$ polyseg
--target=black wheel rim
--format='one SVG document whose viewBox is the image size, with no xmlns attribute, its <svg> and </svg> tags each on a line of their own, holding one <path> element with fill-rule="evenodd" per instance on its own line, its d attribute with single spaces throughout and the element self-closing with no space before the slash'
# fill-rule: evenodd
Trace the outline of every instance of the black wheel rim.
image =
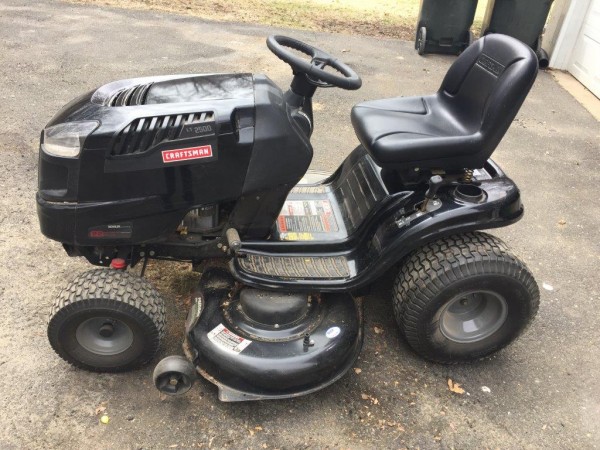
<svg viewBox="0 0 600 450">
<path fill-rule="evenodd" d="M 133 345 L 134 337 L 132 329 L 126 324 L 120 320 L 114 318 L 102 317 L 94 317 L 86 320 L 77 326 L 75 336 L 77 341 L 85 350 L 98 355 L 109 356 L 116 355 L 125 351 Z"/>
<path fill-rule="evenodd" d="M 491 291 L 474 291 L 455 296 L 445 305 L 440 316 L 439 324 L 442 334 L 449 340 L 460 343 L 470 343 L 480 341 L 490 336 L 500 329 L 505 322 L 508 312 L 507 303 L 503 296 Z"/>
</svg>

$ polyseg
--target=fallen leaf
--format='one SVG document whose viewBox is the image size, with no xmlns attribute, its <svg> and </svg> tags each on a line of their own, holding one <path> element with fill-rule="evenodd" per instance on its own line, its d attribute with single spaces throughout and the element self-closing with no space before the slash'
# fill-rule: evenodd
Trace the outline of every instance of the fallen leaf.
<svg viewBox="0 0 600 450">
<path fill-rule="evenodd" d="M 383 333 L 384 330 L 376 326 L 374 326 L 374 331 L 376 334 L 380 334 Z"/>
<path fill-rule="evenodd" d="M 256 426 L 254 429 L 257 431 L 263 431 L 263 428 L 260 426 Z"/>
<path fill-rule="evenodd" d="M 106 411 L 107 407 L 107 402 L 102 402 L 95 410 L 95 415 L 98 415 Z"/>
<path fill-rule="evenodd" d="M 361 398 L 364 400 L 368 400 L 369 398 L 369 396 L 368 395 L 363 393 L 362 395 L 361 393 Z"/>
<path fill-rule="evenodd" d="M 465 390 L 461 387 L 462 386 L 458 383 L 453 382 L 449 377 L 448 380 L 448 388 L 450 391 L 461 395 L 465 393 Z"/>
<path fill-rule="evenodd" d="M 356 374 L 360 374 L 362 371 L 362 369 L 358 368 L 354 368 L 354 370 Z"/>
<path fill-rule="evenodd" d="M 561 219 L 558 221 L 559 226 L 560 225 L 566 225 L 567 222 L 565 221 L 567 220 Z"/>
<path fill-rule="evenodd" d="M 378 403 L 379 405 L 379 402 L 377 398 L 373 398 L 372 400 L 373 404 L 377 405 Z"/>
</svg>

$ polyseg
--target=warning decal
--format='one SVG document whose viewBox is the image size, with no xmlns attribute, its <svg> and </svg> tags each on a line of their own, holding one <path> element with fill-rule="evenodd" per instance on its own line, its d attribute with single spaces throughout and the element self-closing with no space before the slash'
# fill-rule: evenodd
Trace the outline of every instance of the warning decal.
<svg viewBox="0 0 600 450">
<path fill-rule="evenodd" d="M 253 342 L 238 336 L 228 329 L 222 324 L 220 324 L 207 334 L 208 339 L 216 345 L 227 351 L 239 354 Z"/>
<path fill-rule="evenodd" d="M 329 200 L 288 200 L 284 204 L 277 221 L 279 233 L 284 233 L 289 232 L 296 233 L 324 233 L 337 232 L 339 229 Z"/>
</svg>

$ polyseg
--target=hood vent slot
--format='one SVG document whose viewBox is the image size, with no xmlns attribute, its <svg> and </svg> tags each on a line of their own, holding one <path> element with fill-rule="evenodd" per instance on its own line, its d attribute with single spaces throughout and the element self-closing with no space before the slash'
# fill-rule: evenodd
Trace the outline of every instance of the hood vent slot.
<svg viewBox="0 0 600 450">
<path fill-rule="evenodd" d="M 215 135 L 214 112 L 202 112 L 200 113 L 194 113 L 149 117 L 136 119 L 127 126 L 118 134 L 110 153 L 111 156 L 120 156 L 140 154 L 161 143 L 179 139 L 185 126 L 193 124 L 207 124 L 204 136 Z"/>
<path fill-rule="evenodd" d="M 152 84 L 151 82 L 146 84 L 136 85 L 114 92 L 107 101 L 107 105 L 112 107 L 129 106 L 143 105 L 148 91 Z"/>
</svg>

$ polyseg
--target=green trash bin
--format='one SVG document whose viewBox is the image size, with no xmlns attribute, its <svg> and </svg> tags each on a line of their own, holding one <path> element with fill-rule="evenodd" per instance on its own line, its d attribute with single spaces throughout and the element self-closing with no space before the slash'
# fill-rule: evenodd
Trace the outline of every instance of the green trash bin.
<svg viewBox="0 0 600 450">
<path fill-rule="evenodd" d="M 530 46 L 537 53 L 541 68 L 547 67 L 548 61 L 548 56 L 541 46 L 541 36 L 551 8 L 553 0 L 489 0 L 482 26 L 483 34 L 494 33 L 500 33 L 508 35 L 518 39 Z"/>
<path fill-rule="evenodd" d="M 470 29 L 473 22 L 477 5 L 477 0 L 421 0 L 419 17 L 416 32 L 415 47 L 421 55 L 425 53 L 442 53 L 459 54 L 472 42 L 472 36 Z"/>
</svg>

